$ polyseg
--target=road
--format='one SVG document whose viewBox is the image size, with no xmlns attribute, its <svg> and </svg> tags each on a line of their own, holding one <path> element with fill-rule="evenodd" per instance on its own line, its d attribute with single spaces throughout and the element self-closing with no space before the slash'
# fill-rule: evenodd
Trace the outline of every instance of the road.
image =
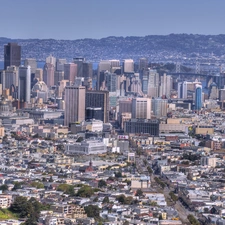
<svg viewBox="0 0 225 225">
<path fill-rule="evenodd" d="M 179 217 L 184 224 L 190 224 L 187 218 L 188 215 L 190 214 L 194 215 L 193 212 L 189 211 L 188 209 L 184 207 L 180 201 L 175 202 L 177 203 L 173 203 L 172 207 L 176 209 L 179 215 Z M 159 177 L 159 178 L 161 177 L 153 174 L 151 174 L 151 184 L 153 184 L 155 184 L 154 187 L 156 188 L 154 188 L 156 192 L 160 192 L 159 191 L 163 193 L 165 197 L 165 199 L 171 199 L 171 198 L 169 194 L 172 190 L 168 187 L 167 186 L 163 189 L 157 185 L 154 179 L 155 177 Z M 144 166 L 143 160 L 146 159 L 142 156 L 139 158 L 137 158 L 136 163 L 136 167 L 139 173 L 143 173 L 149 164 L 145 165 Z M 152 189 L 153 187 L 153 185 L 152 185 Z"/>
</svg>

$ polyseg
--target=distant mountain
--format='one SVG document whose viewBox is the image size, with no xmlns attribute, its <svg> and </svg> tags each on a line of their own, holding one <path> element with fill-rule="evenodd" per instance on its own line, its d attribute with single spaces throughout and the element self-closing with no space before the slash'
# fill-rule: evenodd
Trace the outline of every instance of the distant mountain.
<svg viewBox="0 0 225 225">
<path fill-rule="evenodd" d="M 151 62 L 158 61 L 173 61 L 178 59 L 181 60 L 189 60 L 199 58 L 199 60 L 203 60 L 207 61 L 208 59 L 215 60 L 219 57 L 225 60 L 225 35 L 205 35 L 172 34 L 168 35 L 151 35 L 143 37 L 136 37 L 132 36 L 128 37 L 116 37 L 112 36 L 100 39 L 89 39 L 67 40 L 43 39 L 10 39 L 4 37 L 0 38 L 0 60 L 3 60 L 3 46 L 9 42 L 18 42 L 22 47 L 22 58 L 35 58 L 40 61 L 45 60 L 45 58 L 51 54 L 58 58 L 64 58 L 71 60 L 75 57 L 82 56 L 91 61 L 96 62 L 102 59 L 117 59 L 132 58 L 137 61 L 141 57 L 147 57 Z"/>
</svg>

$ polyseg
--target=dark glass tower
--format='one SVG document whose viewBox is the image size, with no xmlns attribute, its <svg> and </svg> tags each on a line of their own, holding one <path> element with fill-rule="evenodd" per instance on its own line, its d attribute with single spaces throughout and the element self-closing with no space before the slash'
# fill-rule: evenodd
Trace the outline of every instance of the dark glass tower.
<svg viewBox="0 0 225 225">
<path fill-rule="evenodd" d="M 21 46 L 20 46 L 16 43 L 8 43 L 8 44 L 4 46 L 4 70 L 6 70 L 8 66 L 15 66 L 19 67 L 21 63 Z"/>
</svg>

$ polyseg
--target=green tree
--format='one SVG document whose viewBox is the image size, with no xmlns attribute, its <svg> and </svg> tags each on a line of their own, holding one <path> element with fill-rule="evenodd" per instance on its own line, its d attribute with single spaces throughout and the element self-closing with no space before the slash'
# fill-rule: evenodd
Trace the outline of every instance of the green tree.
<svg viewBox="0 0 225 225">
<path fill-rule="evenodd" d="M 139 197 L 143 196 L 143 191 L 141 189 L 137 189 L 135 196 L 139 196 Z"/>
<path fill-rule="evenodd" d="M 8 185 L 4 184 L 0 186 L 0 191 L 1 189 L 3 193 L 4 192 L 8 190 Z"/>
<path fill-rule="evenodd" d="M 72 185 L 66 184 L 61 184 L 57 187 L 57 191 L 62 191 L 66 194 L 70 194 L 68 195 L 73 196 L 75 195 L 74 188 Z"/>
<path fill-rule="evenodd" d="M 98 187 L 100 188 L 108 186 L 107 185 L 106 181 L 101 179 L 98 183 Z"/>
<path fill-rule="evenodd" d="M 49 182 L 53 182 L 53 179 L 51 175 L 49 181 Z"/>
<path fill-rule="evenodd" d="M 94 205 L 90 205 L 85 207 L 84 206 L 85 213 L 86 213 L 88 217 L 99 218 L 100 208 L 98 206 Z"/>
<path fill-rule="evenodd" d="M 105 196 L 102 203 L 104 204 L 109 203 L 109 197 L 107 196 Z"/>
<path fill-rule="evenodd" d="M 10 210 L 13 212 L 18 214 L 21 218 L 25 218 L 27 215 L 28 214 L 27 209 L 28 209 L 27 206 L 28 206 L 27 199 L 26 197 L 18 196 L 17 196 L 14 201 L 11 205 Z"/>
<path fill-rule="evenodd" d="M 16 182 L 18 181 L 14 182 L 14 186 L 12 190 L 14 191 L 18 189 L 21 189 L 22 188 L 22 184 L 24 183 L 20 182 Z"/>
<path fill-rule="evenodd" d="M 120 171 L 116 173 L 115 174 L 116 179 L 117 178 L 121 178 L 122 177 L 122 173 Z"/>
<path fill-rule="evenodd" d="M 33 187 L 38 188 L 36 189 L 40 189 L 44 188 L 44 184 L 40 182 L 34 182 L 36 181 L 30 183 L 32 184 L 29 184 Z"/>
<path fill-rule="evenodd" d="M 87 185 L 82 187 L 78 190 L 77 195 L 77 196 L 82 197 L 90 197 L 94 194 L 94 190 L 89 186 L 87 186 Z"/>
</svg>

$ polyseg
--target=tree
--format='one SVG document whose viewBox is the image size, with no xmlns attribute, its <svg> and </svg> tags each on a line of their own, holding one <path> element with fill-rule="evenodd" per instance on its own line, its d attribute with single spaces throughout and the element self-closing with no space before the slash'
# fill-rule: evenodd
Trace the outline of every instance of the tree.
<svg viewBox="0 0 225 225">
<path fill-rule="evenodd" d="M 116 173 L 115 174 L 116 179 L 117 178 L 121 178 L 122 177 L 122 173 L 120 171 Z"/>
<path fill-rule="evenodd" d="M 4 192 L 8 190 L 8 185 L 4 184 L 0 186 L 0 191 L 1 189 L 3 193 Z"/>
<path fill-rule="evenodd" d="M 150 174 L 154 173 L 153 172 L 150 166 L 148 166 L 147 169 L 149 173 Z"/>
<path fill-rule="evenodd" d="M 14 186 L 12 190 L 14 191 L 18 189 L 21 189 L 22 188 L 22 184 L 24 183 L 20 182 L 16 182 L 18 181 L 14 182 Z"/>
<path fill-rule="evenodd" d="M 34 182 L 36 181 L 32 182 L 31 181 L 31 186 L 37 188 L 38 189 L 40 189 L 44 188 L 44 184 L 40 182 Z"/>
<path fill-rule="evenodd" d="M 49 181 L 49 182 L 53 182 L 53 179 L 51 175 Z"/>
<path fill-rule="evenodd" d="M 13 212 L 19 214 L 19 215 L 21 218 L 25 218 L 26 217 L 28 213 L 27 212 L 27 206 L 28 206 L 27 202 L 27 198 L 22 196 L 17 196 L 12 204 L 11 203 L 10 210 Z"/>
<path fill-rule="evenodd" d="M 73 196 L 75 195 L 74 188 L 72 185 L 66 184 L 61 184 L 57 187 L 57 191 L 62 191 L 66 194 L 70 194 L 68 195 Z"/>
<path fill-rule="evenodd" d="M 77 196 L 82 197 L 90 197 L 94 194 L 94 190 L 89 186 L 86 185 L 82 187 L 78 190 L 77 195 Z"/>
<path fill-rule="evenodd" d="M 136 196 L 140 197 L 143 196 L 143 191 L 141 189 L 137 189 L 135 196 Z"/>
<path fill-rule="evenodd" d="M 109 203 L 109 197 L 108 196 L 104 197 L 102 204 L 103 203 L 104 204 Z"/>
<path fill-rule="evenodd" d="M 100 188 L 108 186 L 107 185 L 107 184 L 105 180 L 100 180 L 98 183 L 98 187 Z"/>
<path fill-rule="evenodd" d="M 85 207 L 84 206 L 85 213 L 86 213 L 88 217 L 99 218 L 100 208 L 98 206 L 94 205 L 90 205 Z"/>
</svg>

